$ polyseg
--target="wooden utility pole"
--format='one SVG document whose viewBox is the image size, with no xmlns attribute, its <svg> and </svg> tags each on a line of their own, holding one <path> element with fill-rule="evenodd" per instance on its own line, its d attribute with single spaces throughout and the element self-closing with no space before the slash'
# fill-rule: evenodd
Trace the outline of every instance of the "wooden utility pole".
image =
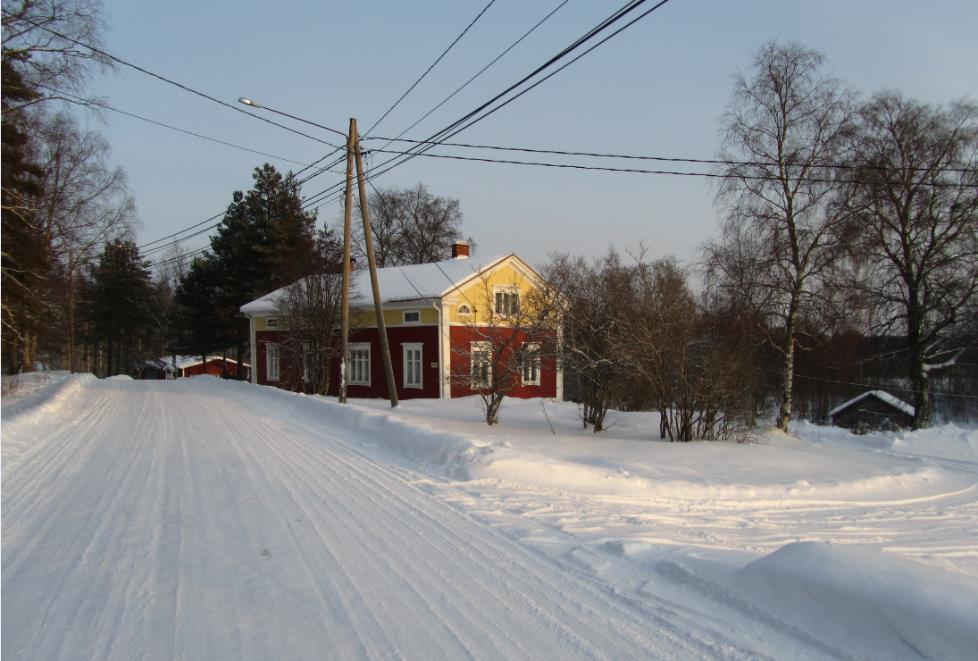
<svg viewBox="0 0 978 661">
<path fill-rule="evenodd" d="M 384 364 L 386 379 L 391 406 L 395 408 L 398 404 L 398 399 L 391 361 L 389 345 L 384 318 L 374 252 L 366 191 L 361 149 L 355 119 L 351 119 L 350 134 L 350 139 L 353 143 L 356 161 L 358 188 L 364 231 L 364 238 L 370 274 L 372 291 L 374 302 L 376 321 Z"/>
<path fill-rule="evenodd" d="M 339 403 L 347 403 L 347 384 L 348 380 L 347 369 L 349 325 L 349 295 L 351 271 L 351 242 L 353 182 L 354 144 L 356 133 L 356 120 L 351 117 L 347 145 L 346 180 L 344 218 L 343 263 L 342 268 L 341 311 L 341 337 Z"/>
</svg>

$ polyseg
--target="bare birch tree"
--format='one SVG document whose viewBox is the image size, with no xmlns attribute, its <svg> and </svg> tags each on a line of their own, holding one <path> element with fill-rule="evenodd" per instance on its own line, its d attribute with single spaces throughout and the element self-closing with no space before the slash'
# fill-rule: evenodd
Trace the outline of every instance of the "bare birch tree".
<svg viewBox="0 0 978 661">
<path fill-rule="evenodd" d="M 131 235 L 135 214 L 135 205 L 128 189 L 126 176 L 121 168 L 108 166 L 109 145 L 99 133 L 81 130 L 73 119 L 60 112 L 44 122 L 39 133 L 41 148 L 44 195 L 38 202 L 37 218 L 53 260 L 60 264 L 65 282 L 64 315 L 65 319 L 64 364 L 70 370 L 78 369 L 76 349 L 77 276 L 91 266 L 98 250 L 109 240 Z"/>
<path fill-rule="evenodd" d="M 784 45 L 772 42 L 763 46 L 755 57 L 750 76 L 736 76 L 732 101 L 723 121 L 724 144 L 720 157 L 729 163 L 720 171 L 724 178 L 716 200 L 725 212 L 721 241 L 706 250 L 715 287 L 746 287 L 744 299 L 758 306 L 773 345 L 783 356 L 783 377 L 776 424 L 785 431 L 791 418 L 795 353 L 800 316 L 818 293 L 820 280 L 839 252 L 842 236 L 842 218 L 830 203 L 835 189 L 832 166 L 846 159 L 847 138 L 854 111 L 852 96 L 836 81 L 821 74 L 824 57 L 797 44 Z"/>
<path fill-rule="evenodd" d="M 859 112 L 859 128 L 853 139 L 854 179 L 845 200 L 853 211 L 857 239 L 851 251 L 862 276 L 858 282 L 873 309 L 876 333 L 905 335 L 906 373 L 914 395 L 916 429 L 929 426 L 931 419 L 930 378 L 934 371 L 952 366 L 967 344 L 969 313 L 978 302 L 978 106 L 958 102 L 947 108 L 936 108 L 908 100 L 893 92 L 875 95 Z"/>
</svg>

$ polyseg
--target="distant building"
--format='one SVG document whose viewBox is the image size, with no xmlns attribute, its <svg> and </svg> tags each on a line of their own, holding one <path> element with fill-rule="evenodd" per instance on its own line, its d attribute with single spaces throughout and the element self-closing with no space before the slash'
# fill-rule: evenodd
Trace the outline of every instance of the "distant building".
<svg viewBox="0 0 978 661">
<path fill-rule="evenodd" d="M 165 356 L 146 362 L 140 373 L 140 379 L 171 379 L 206 374 L 219 377 L 226 375 L 233 377 L 237 375 L 237 361 L 217 355 L 210 355 L 206 357 L 206 361 L 200 356 L 177 355 L 175 364 L 172 356 Z M 242 366 L 244 369 L 243 378 L 250 378 L 250 365 L 245 362 Z"/>
<path fill-rule="evenodd" d="M 864 433 L 870 430 L 890 430 L 911 427 L 915 414 L 914 407 L 887 392 L 880 390 L 866 391 L 831 410 L 829 416 L 831 424 L 852 430 L 857 433 Z"/>
</svg>

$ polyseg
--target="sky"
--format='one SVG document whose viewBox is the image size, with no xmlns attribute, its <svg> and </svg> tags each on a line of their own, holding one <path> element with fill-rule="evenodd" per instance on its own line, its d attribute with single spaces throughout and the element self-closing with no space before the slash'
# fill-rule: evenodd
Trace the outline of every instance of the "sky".
<svg viewBox="0 0 978 661">
<path fill-rule="evenodd" d="M 561 150 L 708 159 L 717 155 L 721 117 L 729 102 L 734 74 L 748 70 L 754 53 L 766 40 L 797 41 L 826 55 L 825 71 L 865 96 L 886 88 L 934 105 L 965 98 L 978 102 L 978 3 L 969 0 L 926 3 L 898 1 L 672 0 L 519 99 L 454 138 L 458 142 Z M 227 0 L 158 3 L 106 0 L 106 51 L 231 104 L 246 95 L 269 107 L 345 132 L 353 116 L 362 134 L 393 104 L 486 5 L 488 0 L 437 2 L 382 0 L 277 3 Z M 426 185 L 433 194 L 460 200 L 464 234 L 474 238 L 480 256 L 515 252 L 537 266 L 557 252 L 596 258 L 613 246 L 624 253 L 643 247 L 650 258 L 673 256 L 689 264 L 716 233 L 720 212 L 714 204 L 715 186 L 706 178 L 567 170 L 418 157 L 374 181 L 379 188 Z M 89 89 L 114 108 L 278 157 L 267 157 L 197 138 L 108 111 L 86 119 L 110 140 L 113 162 L 126 169 L 139 212 L 138 246 L 186 228 L 226 209 L 234 191 L 250 189 L 252 169 L 267 161 L 282 170 L 297 170 L 333 149 L 245 115 L 251 112 L 338 145 L 339 136 L 262 111 L 235 111 L 125 67 L 93 75 Z M 390 138 L 402 132 L 557 6 L 561 0 L 496 0 L 437 66 L 369 135 Z M 625 1 L 569 0 L 543 25 L 454 98 L 404 136 L 422 140 L 487 101 L 608 16 Z M 619 166 L 594 159 L 466 150 L 468 156 Z M 324 173 L 302 186 L 308 197 L 342 180 L 342 174 Z M 336 225 L 342 218 L 339 203 L 319 207 L 318 224 Z M 207 245 L 206 234 L 181 242 L 186 251 Z M 388 157 L 374 153 L 367 167 Z"/>
</svg>

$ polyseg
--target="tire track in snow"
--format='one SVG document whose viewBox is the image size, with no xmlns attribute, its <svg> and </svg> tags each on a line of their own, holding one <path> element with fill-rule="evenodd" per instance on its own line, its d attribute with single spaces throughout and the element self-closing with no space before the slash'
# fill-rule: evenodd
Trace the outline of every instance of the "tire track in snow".
<svg viewBox="0 0 978 661">
<path fill-rule="evenodd" d="M 688 648 L 692 642 L 699 651 L 695 654 L 704 655 L 713 655 L 720 654 L 738 656 L 736 648 L 730 645 L 713 641 L 700 640 L 698 645 L 689 639 L 696 636 L 687 630 L 681 631 L 675 626 L 662 619 L 657 623 L 661 629 L 658 633 L 667 637 L 672 634 L 678 644 L 686 648 L 686 656 L 695 653 Z M 374 473 L 387 473 L 388 469 L 364 458 L 337 438 L 332 438 L 332 445 L 338 445 L 349 452 L 339 454 L 330 452 L 330 460 L 342 463 L 353 472 L 358 472 L 358 479 L 377 482 Z M 634 627 L 634 632 L 621 632 L 625 635 L 635 635 L 635 631 L 643 631 L 651 624 L 648 620 L 653 614 L 649 612 L 645 603 L 634 599 L 619 599 L 620 595 L 616 595 L 614 600 L 608 596 L 601 585 L 588 597 L 597 601 L 606 607 L 622 609 L 622 601 L 627 601 L 641 612 L 641 616 L 632 620 Z M 566 593 L 562 583 L 559 581 L 551 584 L 542 584 L 535 594 L 542 595 L 554 593 L 563 597 L 547 605 L 551 608 L 563 612 L 569 616 L 577 617 L 565 609 L 565 603 L 575 603 L 581 601 Z M 480 538 L 478 542 L 469 546 L 470 555 L 473 564 L 486 563 L 495 563 L 494 558 L 482 554 L 481 545 L 487 540 Z M 514 548 L 527 552 L 522 546 L 515 545 L 511 540 L 493 532 L 493 538 L 502 544 L 494 549 L 504 554 L 511 553 Z M 402 483 L 405 488 L 426 500 L 432 500 L 431 496 L 412 485 L 405 483 L 402 477 L 389 473 L 397 483 Z M 435 528 L 444 528 L 443 522 L 420 509 L 416 511 L 421 511 L 426 522 Z M 475 522 L 451 508 L 444 506 L 444 511 L 439 513 L 462 518 L 469 525 Z M 521 580 L 526 580 L 527 576 L 516 576 L 504 566 L 500 566 L 498 570 L 510 577 L 514 584 L 519 584 Z M 588 621 L 595 613 L 587 612 L 578 623 L 578 628 L 586 629 L 590 627 Z M 364 472 L 352 464 L 350 454 L 369 467 L 369 471 Z M 545 564 L 551 565 L 553 561 L 541 555 L 533 554 L 534 558 L 543 560 Z M 289 435 L 283 435 L 282 443 L 298 443 Z M 413 502 L 402 500 L 402 504 L 411 509 L 417 509 Z M 605 635 L 603 630 L 599 628 L 594 633 L 596 638 L 600 639 Z M 702 628 L 702 621 L 691 621 L 691 626 Z M 612 639 L 605 639 L 604 643 L 613 647 L 616 642 Z M 529 605 L 539 608 L 531 599 L 523 595 Z M 575 579 L 589 580 L 590 577 L 585 577 L 575 574 Z M 324 441 L 320 440 L 319 446 L 330 444 L 330 440 Z M 538 573 L 529 578 L 539 582 Z M 616 621 L 610 624 L 621 626 L 620 622 Z M 718 640 L 722 640 L 722 636 L 717 635 Z M 314 430 L 321 434 L 322 429 Z M 331 450 L 323 449 L 326 453 Z"/>
<path fill-rule="evenodd" d="M 357 522 L 357 517 L 354 511 L 331 498 L 324 498 L 323 503 L 331 516 L 341 520 L 349 534 L 357 540 L 355 545 L 366 549 L 371 543 L 376 550 L 380 544 L 385 552 L 382 558 L 375 558 L 373 554 L 363 554 L 357 561 L 367 563 L 376 571 L 397 576 L 431 615 L 436 616 L 443 625 L 450 630 L 460 650 L 442 650 L 440 656 L 457 657 L 461 651 L 470 657 L 474 656 L 464 639 L 465 635 L 460 628 L 452 625 L 453 617 L 462 617 L 471 630 L 479 628 L 478 618 L 471 615 L 474 604 L 466 593 L 456 588 L 452 583 L 424 581 L 425 585 L 418 586 L 410 580 L 412 576 L 423 579 L 426 574 L 438 576 L 439 567 L 423 555 L 408 553 L 389 544 L 385 537 L 367 537 Z M 277 447 L 285 439 L 264 435 L 264 439 L 295 471 L 283 476 L 283 483 L 296 478 L 313 494 L 322 489 L 322 484 L 311 469 Z M 526 658 L 532 654 L 509 635 L 489 612 L 482 615 L 483 619 L 491 617 L 494 629 L 506 641 L 505 647 L 500 640 L 492 641 L 494 648 L 500 652 L 508 648 L 514 656 Z M 439 601 L 451 603 L 452 615 L 436 605 L 435 600 L 426 597 L 418 588 L 442 597 Z M 309 518 L 323 542 L 328 544 L 328 536 L 322 533 L 319 525 Z M 341 474 L 336 475 L 346 486 L 355 486 Z M 410 565 L 409 572 L 402 569 L 399 564 Z M 450 600 L 442 591 L 453 591 Z M 310 514 L 309 508 L 302 508 L 306 514 Z M 395 557 L 401 562 L 393 562 Z"/>
<path fill-rule="evenodd" d="M 356 640 L 355 646 L 348 653 L 358 652 L 365 656 L 373 657 L 379 655 L 379 650 L 361 635 L 358 626 L 346 616 L 354 609 L 345 594 L 351 593 L 356 594 L 355 586 L 349 574 L 343 570 L 343 566 L 339 563 L 327 544 L 322 545 L 334 568 L 338 569 L 342 575 L 339 580 L 326 567 L 319 573 L 313 568 L 314 562 L 302 546 L 296 540 L 296 530 L 284 519 L 278 525 L 279 531 L 278 540 L 287 540 L 294 555 L 300 558 L 302 569 L 309 583 L 315 587 L 317 600 L 323 609 L 337 615 Z M 228 439 L 238 453 L 243 455 L 247 454 L 245 448 L 252 439 L 246 438 L 254 432 L 254 426 L 240 424 L 236 415 L 218 416 L 214 410 L 208 412 L 215 423 L 226 425 L 231 432 Z M 272 512 L 278 508 L 269 494 L 268 481 L 260 477 L 256 467 L 262 464 L 256 459 L 253 466 L 248 468 L 250 481 L 267 509 Z M 328 594 L 324 593 L 319 584 L 320 576 L 327 580 L 333 588 Z M 332 605 L 330 595 L 335 595 L 339 608 Z M 246 441 L 238 439 L 235 432 L 245 434 Z M 254 454 L 249 457 L 255 459 Z"/>
<path fill-rule="evenodd" d="M 95 576 L 104 576 L 104 564 L 97 559 L 100 543 L 109 539 L 117 524 L 116 511 L 125 494 L 125 486 L 131 482 L 140 455 L 137 443 L 116 444 L 110 455 L 115 460 L 107 463 L 98 461 L 107 449 L 94 442 L 86 442 L 75 448 L 74 460 L 79 465 L 73 476 L 94 471 L 100 484 L 88 479 L 66 479 L 62 471 L 36 472 L 36 483 L 21 493 L 26 496 L 33 492 L 43 496 L 32 512 L 51 504 L 54 510 L 45 515 L 43 523 L 30 533 L 23 547 L 14 543 L 13 557 L 4 563 L 4 597 L 19 601 L 17 596 L 31 590 L 31 584 L 45 574 L 53 571 L 54 585 L 39 617 L 32 615 L 33 633 L 25 649 L 42 651 L 41 657 L 66 658 L 72 654 L 63 654 L 75 626 L 81 621 L 101 613 L 101 609 L 89 610 L 98 594 L 84 587 L 82 571 L 98 564 Z M 96 424 L 124 413 L 125 401 L 85 387 L 84 391 L 93 393 L 84 403 L 95 412 L 74 429 L 75 436 L 88 440 L 97 438 Z M 8 618 L 22 619 L 27 614 L 16 611 L 4 615 L 4 629 L 8 627 Z M 9 594 L 11 577 L 20 578 L 14 595 Z M 22 564 L 32 562 L 25 581 L 20 571 Z M 52 540 L 67 541 L 67 546 L 51 549 Z M 74 562 L 56 562 L 60 557 L 72 557 Z M 49 637 L 49 628 L 61 635 L 56 639 Z M 50 561 L 39 564 L 37 555 Z M 81 503 L 90 503 L 92 507 L 80 508 Z M 98 468 L 108 468 L 107 472 L 98 474 Z M 44 460 L 41 453 L 34 461 Z"/>
<path fill-rule="evenodd" d="M 424 596 L 410 583 L 411 576 L 425 578 L 425 570 L 436 576 L 437 567 L 430 565 L 418 569 L 414 553 L 400 553 L 386 542 L 385 537 L 368 537 L 363 535 L 357 522 L 356 515 L 351 509 L 345 508 L 347 513 L 343 520 L 347 523 L 346 532 L 358 538 L 358 542 L 354 547 L 369 548 L 381 544 L 388 553 L 385 557 L 387 569 L 408 583 L 408 588 L 423 601 L 426 608 L 433 610 L 431 600 L 424 600 Z M 326 467 L 323 473 L 313 474 L 310 480 L 305 481 L 309 488 L 307 493 L 315 493 L 322 488 L 322 482 L 316 479 L 335 471 L 335 468 Z M 286 443 L 289 439 L 280 435 L 270 438 L 266 436 L 265 441 L 269 443 L 268 448 L 283 457 L 287 456 L 278 449 L 278 445 Z M 451 603 L 452 609 L 457 612 L 460 605 L 471 601 L 468 595 L 456 590 Z M 324 499 L 324 503 L 336 517 L 342 516 L 333 499 Z M 440 589 L 453 589 L 451 584 L 433 585 L 429 583 L 424 589 L 436 592 Z M 371 560 L 373 554 L 363 554 L 353 561 L 360 563 Z M 286 484 L 295 479 L 297 474 L 290 473 L 279 482 Z M 442 611 L 440 621 L 446 625 L 451 626 L 451 619 Z M 399 564 L 411 564 L 414 571 L 406 572 L 399 568 Z M 348 484 L 340 472 L 329 477 L 336 477 Z M 293 469 L 301 469 L 304 464 L 292 464 Z M 455 632 L 454 635 L 461 644 L 461 635 Z M 519 656 L 526 656 L 530 653 L 523 651 Z M 499 641 L 495 641 L 492 648 L 497 648 Z M 500 629 L 501 635 L 507 637 L 505 631 Z M 390 558 L 396 558 L 400 562 L 392 562 Z M 323 536 L 325 542 L 329 537 Z M 428 548 L 429 552 L 436 549 Z M 471 624 L 477 623 L 470 619 Z"/>
</svg>

